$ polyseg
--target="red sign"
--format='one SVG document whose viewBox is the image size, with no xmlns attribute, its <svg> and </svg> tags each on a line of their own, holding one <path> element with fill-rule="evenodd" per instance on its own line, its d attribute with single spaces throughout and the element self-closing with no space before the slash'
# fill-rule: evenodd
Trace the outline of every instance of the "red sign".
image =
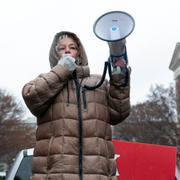
<svg viewBox="0 0 180 180">
<path fill-rule="evenodd" d="M 173 180 L 175 179 L 176 157 L 176 147 L 172 146 L 166 146 L 150 144 L 123 141 L 119 140 L 113 140 L 114 148 L 116 156 L 115 156 L 117 164 L 118 172 L 117 171 L 118 180 Z"/>
</svg>

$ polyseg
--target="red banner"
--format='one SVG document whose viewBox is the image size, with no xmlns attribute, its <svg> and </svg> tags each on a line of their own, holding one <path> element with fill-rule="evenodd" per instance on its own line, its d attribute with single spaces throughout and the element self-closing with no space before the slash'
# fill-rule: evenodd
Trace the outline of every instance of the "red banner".
<svg viewBox="0 0 180 180">
<path fill-rule="evenodd" d="M 172 146 L 166 146 L 150 144 L 123 141 L 119 140 L 113 140 L 114 148 L 115 152 L 115 156 L 117 164 L 117 172 L 118 180 L 174 180 L 175 178 L 176 156 L 176 147 Z"/>
</svg>

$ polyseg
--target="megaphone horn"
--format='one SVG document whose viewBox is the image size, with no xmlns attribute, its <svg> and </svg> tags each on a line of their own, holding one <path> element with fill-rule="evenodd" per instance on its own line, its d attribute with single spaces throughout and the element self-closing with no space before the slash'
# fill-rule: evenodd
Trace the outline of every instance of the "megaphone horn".
<svg viewBox="0 0 180 180">
<path fill-rule="evenodd" d="M 132 16 L 129 14 L 125 12 L 121 11 L 111 11 L 100 16 L 95 22 L 93 28 L 93 30 L 96 36 L 100 39 L 108 42 L 109 47 L 111 56 L 120 56 L 125 53 L 125 52 L 122 51 L 126 51 L 125 44 L 125 38 L 131 34 L 134 29 L 135 25 L 135 22 Z"/>
</svg>

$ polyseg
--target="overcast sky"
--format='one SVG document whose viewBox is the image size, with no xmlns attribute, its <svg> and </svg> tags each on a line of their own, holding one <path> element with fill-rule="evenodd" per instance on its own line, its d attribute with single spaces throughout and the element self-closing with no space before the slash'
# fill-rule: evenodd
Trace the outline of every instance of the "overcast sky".
<svg viewBox="0 0 180 180">
<path fill-rule="evenodd" d="M 135 21 L 135 28 L 131 35 L 126 39 L 127 43 L 127 51 L 130 65 L 132 69 L 131 80 L 131 102 L 134 104 L 145 100 L 151 86 L 157 84 L 161 84 L 168 88 L 170 82 L 174 82 L 173 76 L 173 72 L 169 70 L 169 66 L 175 47 L 176 43 L 180 41 L 180 20 L 179 22 L 180 13 L 179 9 L 180 5 L 180 0 L 174 0 L 168 1 L 160 0 L 138 0 L 134 1 L 130 0 L 70 0 L 66 1 L 60 0 L 0 0 L 0 88 L 6 89 L 15 96 L 23 103 L 21 95 L 21 90 L 24 84 L 38 76 L 41 73 L 49 72 L 50 68 L 48 59 L 50 46 L 55 33 L 64 30 L 72 31 L 78 35 L 85 47 L 88 56 L 91 73 L 95 73 L 102 74 L 104 65 L 109 55 L 109 49 L 107 43 L 97 38 L 93 32 L 93 27 L 94 23 L 98 17 L 107 12 L 116 10 L 120 11 L 124 11 L 132 15 Z"/>
</svg>

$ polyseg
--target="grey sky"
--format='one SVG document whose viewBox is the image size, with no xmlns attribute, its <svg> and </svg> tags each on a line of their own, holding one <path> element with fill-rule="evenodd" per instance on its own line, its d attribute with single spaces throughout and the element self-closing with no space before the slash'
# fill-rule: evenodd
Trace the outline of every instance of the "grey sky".
<svg viewBox="0 0 180 180">
<path fill-rule="evenodd" d="M 0 88 L 4 88 L 15 95 L 18 99 L 22 100 L 21 94 L 21 90 L 24 84 L 34 78 L 41 73 L 48 72 L 50 69 L 48 58 L 49 49 L 53 38 L 56 33 L 63 30 L 68 30 L 76 33 L 82 41 L 85 47 L 88 56 L 91 73 L 95 73 L 102 74 L 104 63 L 107 59 L 109 55 L 109 51 L 107 43 L 97 38 L 93 32 L 93 25 L 96 19 L 101 15 L 107 12 L 117 10 L 127 12 L 132 15 L 136 23 L 134 31 L 127 39 L 127 51 L 130 65 L 132 69 L 131 80 L 131 100 L 132 104 L 143 101 L 145 99 L 151 85 L 160 84 L 167 86 L 173 81 L 173 73 L 168 69 L 176 43 L 180 40 L 180 24 L 179 20 L 180 14 L 179 8 L 180 4 L 179 0 L 166 1 L 162 0 L 154 0 L 148 1 L 138 0 L 134 1 L 130 0 L 91 0 L 87 1 L 81 0 L 71 0 L 67 1 L 53 0 L 0 0 Z"/>
</svg>

